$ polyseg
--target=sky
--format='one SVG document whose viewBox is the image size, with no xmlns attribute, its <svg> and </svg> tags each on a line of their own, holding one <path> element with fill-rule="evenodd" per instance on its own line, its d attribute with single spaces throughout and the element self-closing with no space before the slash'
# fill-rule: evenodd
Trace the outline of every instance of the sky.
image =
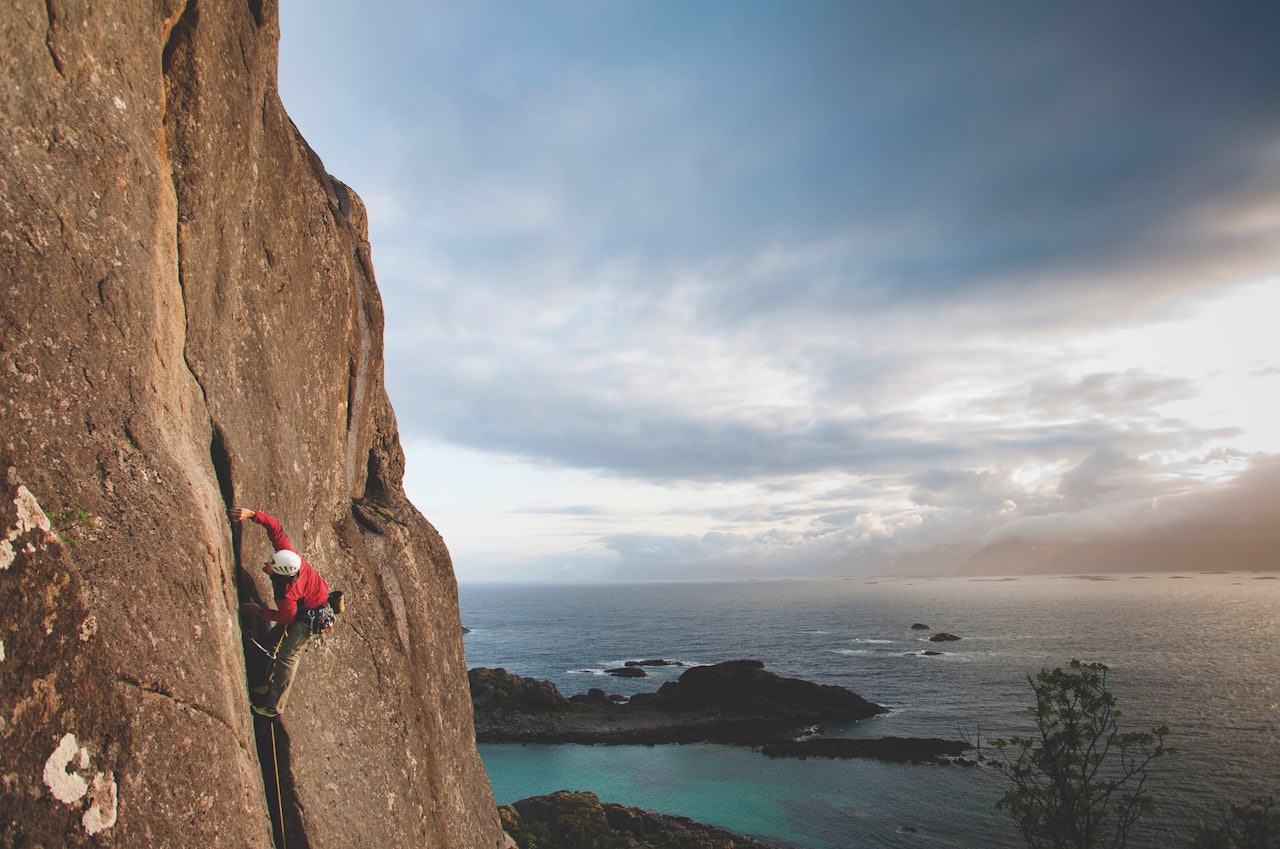
<svg viewBox="0 0 1280 849">
<path fill-rule="evenodd" d="M 376 276 L 386 312 L 386 379 L 407 457 L 406 494 L 446 538 L 459 581 L 609 581 L 952 573 L 1004 551 L 1001 570 L 1018 571 L 1031 551 L 1121 551 L 1134 568 L 1184 568 L 1169 555 L 1209 540 L 1203 568 L 1280 569 L 1280 66 L 1280 3 L 1155 2 L 627 0 L 560 1 L 282 0 L 279 86 L 286 109 L 329 170 L 366 201 Z"/>
</svg>

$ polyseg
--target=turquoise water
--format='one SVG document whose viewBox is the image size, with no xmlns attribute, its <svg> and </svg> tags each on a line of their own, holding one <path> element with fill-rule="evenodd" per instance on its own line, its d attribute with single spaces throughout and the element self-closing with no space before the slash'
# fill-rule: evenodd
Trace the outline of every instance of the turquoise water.
<svg viewBox="0 0 1280 849">
<path fill-rule="evenodd" d="M 917 768 L 863 761 L 769 759 L 746 748 L 702 744 L 682 746 L 624 747 L 484 745 L 480 748 L 500 804 L 561 789 L 593 791 L 604 800 L 673 813 L 785 844 L 812 847 L 873 846 L 1012 846 L 1010 830 L 986 815 L 972 816 L 967 809 L 976 797 L 993 803 L 1001 791 L 991 771 L 974 768 Z M 910 809 L 915 805 L 928 806 L 928 817 Z"/>
<path fill-rule="evenodd" d="M 649 679 L 614 679 L 602 671 L 630 659 L 662 657 L 692 664 L 755 656 L 779 673 L 845 686 L 894 710 L 890 715 L 831 732 L 847 736 L 998 736 L 1030 730 L 1028 675 L 1042 666 L 1066 665 L 1072 658 L 1106 662 L 1129 727 L 1168 723 L 1180 752 L 1153 774 L 1150 783 L 1159 808 L 1131 845 L 1145 849 L 1186 845 L 1195 824 L 1223 804 L 1280 789 L 1280 582 L 1245 573 L 1093 579 L 1041 578 L 1001 581 L 946 580 L 808 581 L 564 587 L 463 586 L 461 600 L 469 665 L 505 667 L 517 674 L 553 680 L 567 695 L 596 686 L 624 694 L 650 690 L 679 675 L 681 668 L 653 668 Z M 932 846 L 1017 847 L 1023 843 L 1006 816 L 993 810 L 1004 780 L 990 768 L 888 765 L 865 761 L 771 759 L 748 749 L 712 745 L 637 747 L 483 745 L 481 749 L 499 803 L 560 789 L 591 790 L 603 799 L 677 814 L 807 849 Z M 942 646 L 943 656 L 924 657 L 927 635 L 941 629 L 964 638 Z M 916 621 L 930 624 L 932 631 L 911 631 Z"/>
</svg>

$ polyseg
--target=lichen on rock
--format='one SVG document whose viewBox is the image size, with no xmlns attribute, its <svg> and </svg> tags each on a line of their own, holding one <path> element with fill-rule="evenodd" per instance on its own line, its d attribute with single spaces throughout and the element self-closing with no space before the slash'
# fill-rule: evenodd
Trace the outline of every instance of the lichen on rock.
<svg viewBox="0 0 1280 849">
<path fill-rule="evenodd" d="M 49 519 L 40 506 L 34 495 L 24 486 L 19 484 L 10 505 L 12 517 L 9 521 L 3 538 L 0 538 L 0 570 L 8 569 L 16 557 L 16 552 L 12 543 L 34 530 L 42 531 L 46 540 L 56 538 Z M 28 541 L 26 544 L 28 553 L 34 551 L 35 542 Z M 14 470 L 11 468 L 7 471 L 12 475 Z"/>
<path fill-rule="evenodd" d="M 91 760 L 87 749 L 79 746 L 74 734 L 66 732 L 44 766 L 42 777 L 52 796 L 65 805 L 75 808 L 87 797 L 87 806 L 82 813 L 81 822 L 86 833 L 92 836 L 112 827 L 117 821 L 118 795 L 115 775 L 96 771 L 91 781 L 80 774 L 91 771 Z"/>
</svg>

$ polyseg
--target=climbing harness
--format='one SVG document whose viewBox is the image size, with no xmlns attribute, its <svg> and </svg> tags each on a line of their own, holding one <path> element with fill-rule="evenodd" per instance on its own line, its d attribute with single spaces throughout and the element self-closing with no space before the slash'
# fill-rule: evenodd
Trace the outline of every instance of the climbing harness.
<svg viewBox="0 0 1280 849">
<path fill-rule="evenodd" d="M 317 646 L 322 646 L 325 636 L 332 631 L 336 623 L 336 618 L 345 608 L 343 591 L 332 591 L 325 604 L 320 607 L 308 610 L 307 615 L 310 621 L 310 627 L 308 641 L 308 648 L 310 648 L 311 638 L 315 638 Z"/>
<path fill-rule="evenodd" d="M 336 615 L 331 606 L 327 603 L 322 607 L 308 610 L 307 615 L 310 620 L 310 635 L 321 640 L 333 629 L 336 619 Z"/>
</svg>

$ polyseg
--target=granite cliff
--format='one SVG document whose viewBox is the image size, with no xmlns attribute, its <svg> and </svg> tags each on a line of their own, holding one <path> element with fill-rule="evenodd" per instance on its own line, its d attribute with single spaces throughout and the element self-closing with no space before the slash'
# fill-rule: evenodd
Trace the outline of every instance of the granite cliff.
<svg viewBox="0 0 1280 849">
<path fill-rule="evenodd" d="M 3 93 L 0 118 L 0 743 L 0 846 L 267 846 L 291 846 L 426 846 L 463 849 L 502 845 L 504 838 L 486 775 L 476 751 L 453 572 L 441 537 L 404 497 L 397 426 L 382 383 L 382 315 L 361 201 L 328 173 L 288 119 L 275 87 L 279 16 L 272 0 L 14 0 L 1 12 Z M 246 660 L 238 603 L 270 594 L 258 567 L 269 552 L 263 537 L 226 521 L 231 503 L 269 511 L 348 602 L 334 637 L 306 654 L 287 714 L 269 731 L 281 752 L 279 793 L 268 793 L 245 688 Z M 274 817 L 267 796 L 283 803 Z"/>
</svg>

